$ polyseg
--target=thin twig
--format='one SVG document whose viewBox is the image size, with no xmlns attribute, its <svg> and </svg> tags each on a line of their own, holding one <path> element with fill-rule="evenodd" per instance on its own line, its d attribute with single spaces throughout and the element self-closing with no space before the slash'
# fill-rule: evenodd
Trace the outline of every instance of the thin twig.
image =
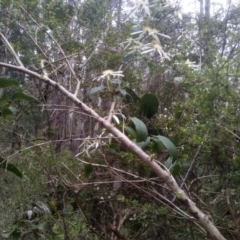
<svg viewBox="0 0 240 240">
<path fill-rule="evenodd" d="M 8 40 L 6 39 L 4 35 L 0 32 L 0 35 L 4 44 L 8 49 L 10 52 L 15 58 L 19 66 L 20 65 L 22 67 L 24 67 L 23 63 L 21 61 L 17 55 L 15 51 L 12 47 Z"/>
<path fill-rule="evenodd" d="M 198 156 L 201 149 L 203 145 L 203 142 L 198 148 L 198 149 L 194 157 L 188 170 L 185 176 L 185 177 L 182 182 L 180 186 L 180 188 L 183 188 L 184 184 L 185 184 L 187 179 L 188 179 L 189 176 L 192 171 L 196 161 L 197 157 Z"/>
</svg>

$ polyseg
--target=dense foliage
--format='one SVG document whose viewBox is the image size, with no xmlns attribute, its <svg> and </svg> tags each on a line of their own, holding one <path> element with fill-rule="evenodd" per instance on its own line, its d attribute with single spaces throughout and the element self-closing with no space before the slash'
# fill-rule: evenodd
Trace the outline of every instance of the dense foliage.
<svg viewBox="0 0 240 240">
<path fill-rule="evenodd" d="M 239 123 L 240 119 L 239 74 L 240 5 L 217 6 L 207 5 L 197 13 L 185 13 L 180 7 L 163 0 L 150 1 L 96 0 L 81 1 L 45 0 L 1 0 L 0 5 L 0 62 L 22 66 L 49 77 L 72 93 L 128 136 L 131 140 L 171 173 L 179 185 L 218 228 L 226 239 L 240 239 L 240 203 L 239 186 L 240 176 Z M 147 166 L 139 161 L 119 140 L 106 131 L 97 120 L 76 106 L 56 88 L 34 76 L 0 65 L 0 165 L 1 175 L 0 234 L 3 239 L 150 239 L 206 239 L 207 233 L 182 203 L 181 196 L 175 196 L 166 184 Z"/>
</svg>

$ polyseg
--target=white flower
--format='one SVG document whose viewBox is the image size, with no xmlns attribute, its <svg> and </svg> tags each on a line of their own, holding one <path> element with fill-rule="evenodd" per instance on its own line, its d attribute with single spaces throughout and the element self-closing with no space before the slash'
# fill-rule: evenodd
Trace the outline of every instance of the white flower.
<svg viewBox="0 0 240 240">
<path fill-rule="evenodd" d="M 169 56 L 163 51 L 161 44 L 156 41 L 151 42 L 153 43 L 148 44 L 144 47 L 142 48 L 143 52 L 141 52 L 141 54 L 145 54 L 147 53 L 154 52 L 152 53 L 157 52 L 160 56 L 162 58 L 164 58 L 170 60 Z"/>
<path fill-rule="evenodd" d="M 122 71 L 115 71 L 115 72 L 112 70 L 108 69 L 108 70 L 103 71 L 101 76 L 100 76 L 96 79 L 99 80 L 106 78 L 108 79 L 112 76 L 113 77 L 124 77 L 124 74 L 123 76 Z"/>
<path fill-rule="evenodd" d="M 139 45 L 140 43 L 138 40 L 131 37 L 130 38 L 126 38 L 128 39 L 120 44 L 125 44 L 126 43 L 127 44 L 124 48 L 125 51 L 130 45 L 134 44 Z"/>
<path fill-rule="evenodd" d="M 151 37 L 155 38 L 155 40 L 159 41 L 158 36 L 156 35 L 162 36 L 166 38 L 167 38 L 171 39 L 172 38 L 167 35 L 163 34 L 162 34 L 156 29 L 148 27 L 144 27 L 143 29 L 147 34 L 148 32 L 148 36 L 153 36 Z"/>
<path fill-rule="evenodd" d="M 131 35 L 142 34 L 138 37 L 141 39 L 144 35 L 144 34 L 148 34 L 149 35 L 145 38 L 152 36 L 157 42 L 160 42 L 158 36 L 158 35 L 166 38 L 170 39 L 172 38 L 167 35 L 163 34 L 162 34 L 156 29 L 148 27 L 148 26 L 144 27 L 143 28 L 143 29 L 139 31 L 131 33 Z"/>
<path fill-rule="evenodd" d="M 151 16 L 151 12 L 150 7 L 153 5 L 149 5 L 149 4 L 148 0 L 139 0 L 135 3 L 137 4 L 132 8 L 130 9 L 131 13 L 131 14 L 135 14 L 138 11 L 142 11 L 149 16 Z"/>
<path fill-rule="evenodd" d="M 201 66 L 199 63 L 198 65 L 194 63 L 196 62 L 194 62 L 189 61 L 189 60 L 188 58 L 185 63 L 188 67 L 194 69 L 192 70 L 197 71 L 201 70 Z"/>
</svg>

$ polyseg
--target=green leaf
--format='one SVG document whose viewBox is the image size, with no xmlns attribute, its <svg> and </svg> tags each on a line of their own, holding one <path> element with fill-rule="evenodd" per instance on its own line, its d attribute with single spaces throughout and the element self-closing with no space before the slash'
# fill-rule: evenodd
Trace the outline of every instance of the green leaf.
<svg viewBox="0 0 240 240">
<path fill-rule="evenodd" d="M 133 57 L 134 53 L 132 51 L 130 52 L 123 57 L 123 62 L 126 63 L 127 62 Z"/>
<path fill-rule="evenodd" d="M 131 117 L 131 122 L 132 122 L 136 131 L 136 138 L 137 142 L 141 142 L 146 140 L 148 136 L 148 130 L 145 124 L 139 119 L 135 117 L 133 117 L 132 119 Z"/>
<path fill-rule="evenodd" d="M 155 136 L 153 137 L 157 139 L 154 141 L 158 142 L 156 141 L 161 141 L 162 143 L 167 149 L 170 155 L 173 159 L 173 163 L 176 160 L 177 156 L 177 150 L 175 146 L 172 142 L 172 141 L 167 138 L 163 136 L 157 135 L 159 136 Z"/>
<path fill-rule="evenodd" d="M 32 102 L 36 102 L 37 100 L 32 97 L 25 94 L 21 92 L 15 92 L 12 96 L 12 100 L 20 100 Z"/>
<path fill-rule="evenodd" d="M 152 117 L 158 112 L 159 102 L 157 98 L 154 94 L 148 93 L 150 94 L 145 94 L 140 100 L 140 114 L 141 114 L 150 119 Z"/>
<path fill-rule="evenodd" d="M 92 172 L 93 170 L 93 166 L 90 164 L 86 164 L 84 168 L 85 177 L 88 178 Z"/>
<path fill-rule="evenodd" d="M 183 110 L 182 107 L 178 106 L 174 108 L 173 113 L 174 111 L 174 116 L 177 120 L 180 119 L 180 118 L 182 115 Z"/>
<path fill-rule="evenodd" d="M 19 85 L 17 81 L 18 80 L 5 78 L 0 78 L 0 88 L 4 88 L 8 87 L 19 86 Z"/>
<path fill-rule="evenodd" d="M 4 104 L 9 102 L 9 99 L 7 95 L 3 95 L 0 99 L 0 104 L 4 103 Z"/>
<path fill-rule="evenodd" d="M 173 176 L 177 176 L 179 173 L 181 169 L 181 168 L 180 164 L 177 163 L 175 164 L 174 165 L 171 172 Z"/>
<path fill-rule="evenodd" d="M 8 163 L 1 157 L 0 158 L 0 168 L 6 169 L 6 170 L 11 172 L 13 173 L 20 178 L 22 178 L 22 174 L 18 169 L 18 168 L 13 165 L 14 164 Z"/>
<path fill-rule="evenodd" d="M 152 139 L 153 143 L 153 147 L 152 145 L 153 150 L 157 152 L 158 153 L 162 152 L 164 150 L 164 146 L 162 142 L 158 139 L 154 137 Z"/>
<path fill-rule="evenodd" d="M 146 141 L 144 141 L 136 143 L 140 148 L 144 150 L 145 149 L 149 146 L 150 142 L 150 137 L 147 137 Z"/>
<path fill-rule="evenodd" d="M 2 110 L 2 115 L 4 119 L 5 119 L 9 116 L 13 114 L 13 112 L 8 108 L 10 107 L 4 107 Z"/>
<path fill-rule="evenodd" d="M 127 95 L 125 97 L 126 102 L 128 103 L 133 102 L 135 103 L 139 101 L 140 99 L 136 93 L 131 89 L 129 88 L 124 89 L 126 90 Z"/>
<path fill-rule="evenodd" d="M 172 157 L 169 157 L 164 163 L 165 167 L 168 169 L 170 169 L 172 166 Z"/>
<path fill-rule="evenodd" d="M 21 233 L 19 229 L 14 229 L 16 230 L 12 231 L 11 235 L 9 236 L 11 236 L 11 240 L 16 240 L 20 239 L 21 235 Z"/>
<path fill-rule="evenodd" d="M 136 139 L 137 138 L 137 134 L 135 130 L 132 128 L 128 126 L 125 126 L 124 129 L 127 134 L 128 137 L 132 140 L 132 139 Z"/>
<path fill-rule="evenodd" d="M 85 97 L 89 97 L 94 94 L 95 94 L 100 91 L 104 89 L 105 87 L 101 85 L 102 86 L 95 87 L 89 90 L 85 95 Z"/>
</svg>

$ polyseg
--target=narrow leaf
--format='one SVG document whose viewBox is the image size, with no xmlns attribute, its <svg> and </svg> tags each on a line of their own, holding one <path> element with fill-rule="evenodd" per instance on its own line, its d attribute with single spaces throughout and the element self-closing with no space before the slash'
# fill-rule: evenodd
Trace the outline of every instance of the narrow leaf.
<svg viewBox="0 0 240 240">
<path fill-rule="evenodd" d="M 137 137 L 136 135 L 137 139 L 136 137 L 137 142 L 141 142 L 146 140 L 148 136 L 148 130 L 145 124 L 139 119 L 135 117 L 134 117 L 130 119 L 132 120 L 131 121 L 134 125 L 136 131 Z"/>
<path fill-rule="evenodd" d="M 95 87 L 89 90 L 85 95 L 85 97 L 90 97 L 90 96 L 99 92 L 105 88 L 104 86 L 97 86 L 99 87 Z"/>
<path fill-rule="evenodd" d="M 131 52 L 130 52 L 123 57 L 123 62 L 126 63 L 127 62 L 133 57 L 134 53 L 132 50 Z"/>
<path fill-rule="evenodd" d="M 173 163 L 176 160 L 177 156 L 177 150 L 175 146 L 172 142 L 172 141 L 167 138 L 163 136 L 157 135 L 159 136 L 154 136 L 159 140 L 160 140 L 167 149 L 170 155 L 173 159 Z"/>
</svg>

